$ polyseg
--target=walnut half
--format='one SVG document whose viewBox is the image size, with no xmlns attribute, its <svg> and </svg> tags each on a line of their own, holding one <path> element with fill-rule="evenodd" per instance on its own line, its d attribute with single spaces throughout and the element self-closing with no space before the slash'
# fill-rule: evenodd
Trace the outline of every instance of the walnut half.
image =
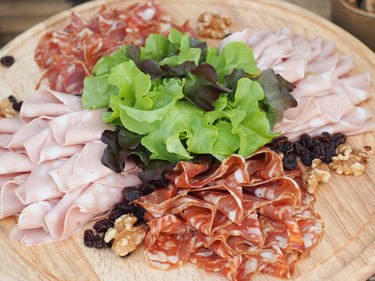
<svg viewBox="0 0 375 281">
<path fill-rule="evenodd" d="M 113 240 L 112 250 L 119 256 L 125 256 L 132 252 L 136 249 L 138 245 L 142 243 L 146 233 L 146 229 L 144 225 L 134 227 L 135 222 L 136 224 L 137 219 L 134 215 L 130 214 L 125 214 L 116 220 L 114 226 L 107 231 L 104 238 L 105 242 L 108 243 Z"/>
<path fill-rule="evenodd" d="M 320 183 L 326 183 L 328 182 L 330 178 L 330 174 L 328 166 L 319 159 L 314 159 L 312 162 L 311 169 L 307 172 L 303 182 L 304 187 L 307 192 L 311 194 L 314 194 L 316 190 Z"/>
<path fill-rule="evenodd" d="M 340 174 L 349 175 L 360 176 L 364 173 L 365 169 L 365 164 L 369 158 L 368 152 L 364 149 L 357 149 L 353 147 L 348 144 L 344 144 L 339 146 L 336 150 L 337 156 L 332 157 L 332 161 L 329 166 L 335 173 Z"/>
<path fill-rule="evenodd" d="M 220 14 L 215 14 L 207 12 L 200 14 L 198 21 L 198 25 L 197 29 L 200 36 L 214 39 L 222 39 L 225 35 L 229 34 L 229 27 L 232 23 L 232 21 L 229 17 L 218 15 Z"/>
<path fill-rule="evenodd" d="M 0 119 L 2 118 L 6 118 L 13 117 L 16 115 L 16 111 L 13 109 L 12 104 L 9 100 L 8 98 L 5 98 L 0 101 Z"/>
</svg>

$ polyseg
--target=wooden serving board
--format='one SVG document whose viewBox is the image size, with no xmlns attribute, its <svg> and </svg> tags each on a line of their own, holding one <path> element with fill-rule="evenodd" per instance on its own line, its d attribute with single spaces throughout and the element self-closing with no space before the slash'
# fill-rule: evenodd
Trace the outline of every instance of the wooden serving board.
<svg viewBox="0 0 375 281">
<path fill-rule="evenodd" d="M 321 186 L 317 193 L 316 209 L 325 221 L 325 234 L 323 240 L 312 252 L 311 256 L 304 259 L 298 264 L 294 280 L 365 280 L 375 272 L 375 156 L 373 151 L 366 172 L 362 177 L 348 177 L 334 175 L 328 184 Z M 126 259 L 117 258 L 110 250 L 100 251 L 84 247 L 82 241 L 83 229 L 65 242 L 38 247 L 26 248 L 8 239 L 8 233 L 15 223 L 15 217 L 0 221 L 0 280 L 158 280 L 162 281 L 173 280 L 226 280 L 219 275 L 207 273 L 190 264 L 175 270 L 164 272 L 152 269 L 147 265 L 141 248 Z M 199 13 L 206 11 L 216 12 L 231 17 L 234 21 L 233 31 L 246 27 L 259 28 L 274 28 L 289 27 L 297 32 L 312 36 L 320 36 L 331 40 L 337 44 L 339 52 L 353 56 L 356 66 L 355 72 L 369 72 L 375 80 L 375 55 L 357 39 L 326 20 L 298 7 L 280 1 L 266 0 L 191 0 L 187 1 L 177 0 L 158 0 L 163 8 L 181 22 L 188 18 L 195 27 Z M 0 66 L 0 95 L 4 97 L 13 95 L 22 99 L 31 94 L 41 75 L 33 59 L 34 50 L 39 39 L 46 31 L 60 29 L 67 25 L 69 21 L 70 11 L 66 11 L 51 18 L 29 30 L 15 39 L 0 51 L 0 57 L 4 55 L 13 55 L 17 62 L 9 69 Z M 112 0 L 91 2 L 73 9 L 87 17 L 92 16 L 104 3 L 112 7 L 122 8 L 135 1 Z M 350 141 L 359 146 L 370 145 L 375 146 L 375 133 L 352 137 Z M 372 98 L 365 106 L 375 109 L 375 81 L 372 85 Z M 260 275 L 253 280 L 276 280 L 270 276 Z"/>
</svg>

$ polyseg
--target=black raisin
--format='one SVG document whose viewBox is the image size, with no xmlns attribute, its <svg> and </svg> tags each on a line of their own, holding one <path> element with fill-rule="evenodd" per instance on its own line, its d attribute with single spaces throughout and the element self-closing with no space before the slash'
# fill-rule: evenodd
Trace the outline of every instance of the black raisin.
<svg viewBox="0 0 375 281">
<path fill-rule="evenodd" d="M 323 160 L 323 162 L 328 164 L 331 163 L 332 159 L 332 157 L 336 155 L 336 149 L 334 145 L 332 144 L 325 146 L 325 157 L 321 160 Z"/>
<path fill-rule="evenodd" d="M 306 134 L 303 134 L 301 137 L 300 144 L 304 146 L 306 148 L 310 150 L 314 149 L 313 148 L 313 141 L 310 135 Z"/>
<path fill-rule="evenodd" d="M 293 144 L 294 149 L 294 153 L 298 156 L 300 156 L 310 151 L 301 144 L 302 143 L 297 142 Z"/>
<path fill-rule="evenodd" d="M 136 206 L 138 207 L 134 210 L 133 214 L 137 219 L 137 223 L 136 223 L 137 225 L 144 222 L 144 215 L 146 214 L 146 210 L 142 207 L 140 206 Z"/>
<path fill-rule="evenodd" d="M 114 222 L 109 219 L 102 219 L 104 220 L 97 221 L 94 225 L 93 227 L 96 232 L 100 233 L 104 233 L 110 228 L 114 226 Z"/>
<path fill-rule="evenodd" d="M 128 201 L 124 201 L 116 204 L 115 203 L 114 210 L 117 210 L 123 212 L 123 214 L 131 213 L 134 209 L 134 204 L 130 204 Z"/>
<path fill-rule="evenodd" d="M 331 139 L 331 143 L 337 148 L 340 144 L 344 144 L 346 141 L 346 136 L 344 134 L 338 133 L 337 134 L 333 134 Z"/>
<path fill-rule="evenodd" d="M 108 216 L 108 218 L 112 221 L 114 221 L 126 213 L 122 212 L 124 211 L 116 210 L 112 210 Z"/>
<path fill-rule="evenodd" d="M 9 67 L 12 66 L 15 62 L 15 60 L 13 56 L 5 56 L 0 59 L 1 64 L 5 67 Z"/>
<path fill-rule="evenodd" d="M 96 234 L 94 237 L 94 247 L 98 249 L 102 249 L 107 247 L 103 237 L 99 234 Z"/>
<path fill-rule="evenodd" d="M 314 140 L 313 143 L 313 148 L 312 152 L 313 154 L 313 158 L 318 158 L 322 159 L 325 158 L 325 147 L 324 143 L 319 140 Z"/>
<path fill-rule="evenodd" d="M 301 162 L 306 166 L 311 166 L 313 158 L 313 156 L 311 152 L 308 151 L 306 152 L 300 156 Z"/>
<path fill-rule="evenodd" d="M 285 169 L 290 170 L 294 169 L 296 167 L 297 163 L 297 156 L 293 153 L 288 153 L 286 154 L 285 154 L 282 160 L 283 164 Z"/>
<path fill-rule="evenodd" d="M 94 231 L 90 229 L 86 229 L 88 230 L 85 230 L 84 235 L 84 245 L 87 247 L 91 247 L 89 248 L 93 247 L 95 242 L 94 239 L 95 238 Z"/>
<path fill-rule="evenodd" d="M 319 137 L 318 135 L 318 140 L 326 144 L 330 143 L 331 142 L 331 138 L 332 138 L 330 133 L 326 132 L 323 132 Z"/>
<path fill-rule="evenodd" d="M 11 103 L 13 108 L 15 111 L 19 112 L 23 103 L 21 100 L 20 102 L 12 95 L 8 97 L 8 99 Z"/>
</svg>

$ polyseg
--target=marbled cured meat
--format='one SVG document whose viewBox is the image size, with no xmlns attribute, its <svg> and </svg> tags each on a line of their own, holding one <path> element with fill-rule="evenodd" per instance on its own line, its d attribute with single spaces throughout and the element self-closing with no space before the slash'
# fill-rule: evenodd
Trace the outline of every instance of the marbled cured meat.
<svg viewBox="0 0 375 281">
<path fill-rule="evenodd" d="M 223 274 L 230 280 L 247 280 L 259 272 L 285 278 L 290 277 L 294 271 L 295 263 L 321 240 L 323 224 L 313 208 L 314 198 L 300 188 L 300 171 L 290 171 L 286 174 L 283 169 L 280 157 L 276 153 L 263 148 L 247 159 L 237 155 L 233 155 L 224 160 L 220 166 L 210 167 L 208 162 L 202 161 L 195 163 L 186 161 L 178 163 L 173 170 L 166 175 L 172 184 L 134 201 L 147 209 L 149 230 L 146 239 L 146 256 L 152 266 L 164 270 L 170 269 L 189 261 L 206 270 Z"/>
<path fill-rule="evenodd" d="M 83 88 L 83 81 L 85 77 L 90 75 L 96 62 L 102 57 L 108 55 L 114 51 L 120 46 L 132 44 L 143 45 L 148 35 L 152 33 L 158 33 L 165 34 L 169 32 L 172 27 L 184 31 L 191 31 L 187 21 L 183 26 L 178 26 L 171 21 L 170 17 L 162 13 L 159 7 L 154 1 L 151 0 L 146 3 L 138 3 L 121 10 L 113 10 L 107 7 L 103 7 L 92 20 L 87 21 L 76 13 L 72 13 L 71 22 L 64 30 L 58 31 L 53 31 L 46 34 L 40 40 L 35 52 L 35 61 L 44 73 L 41 80 L 48 80 L 50 88 L 57 91 L 73 94 L 82 94 Z"/>
</svg>

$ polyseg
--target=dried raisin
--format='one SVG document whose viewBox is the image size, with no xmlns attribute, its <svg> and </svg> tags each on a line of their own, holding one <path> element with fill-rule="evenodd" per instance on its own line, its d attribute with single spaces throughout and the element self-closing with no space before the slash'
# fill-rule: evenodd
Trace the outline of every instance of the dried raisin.
<svg viewBox="0 0 375 281">
<path fill-rule="evenodd" d="M 297 165 L 297 156 L 292 152 L 285 154 L 282 160 L 284 168 L 290 170 L 294 169 Z"/>
<path fill-rule="evenodd" d="M 97 221 L 94 225 L 93 227 L 96 232 L 100 233 L 104 233 L 110 228 L 114 226 L 114 222 L 112 220 L 108 219 L 102 219 L 104 220 Z"/>
<path fill-rule="evenodd" d="M 88 230 L 85 230 L 84 235 L 84 244 L 85 246 L 90 248 L 94 246 L 95 242 L 95 238 L 94 231 L 90 229 L 86 229 Z"/>
<path fill-rule="evenodd" d="M 104 239 L 100 234 L 96 234 L 94 237 L 94 247 L 98 249 L 102 249 L 107 247 L 106 243 L 105 243 Z"/>
<path fill-rule="evenodd" d="M 0 59 L 1 64 L 5 67 L 11 67 L 15 62 L 15 60 L 13 56 L 5 56 Z"/>
</svg>

